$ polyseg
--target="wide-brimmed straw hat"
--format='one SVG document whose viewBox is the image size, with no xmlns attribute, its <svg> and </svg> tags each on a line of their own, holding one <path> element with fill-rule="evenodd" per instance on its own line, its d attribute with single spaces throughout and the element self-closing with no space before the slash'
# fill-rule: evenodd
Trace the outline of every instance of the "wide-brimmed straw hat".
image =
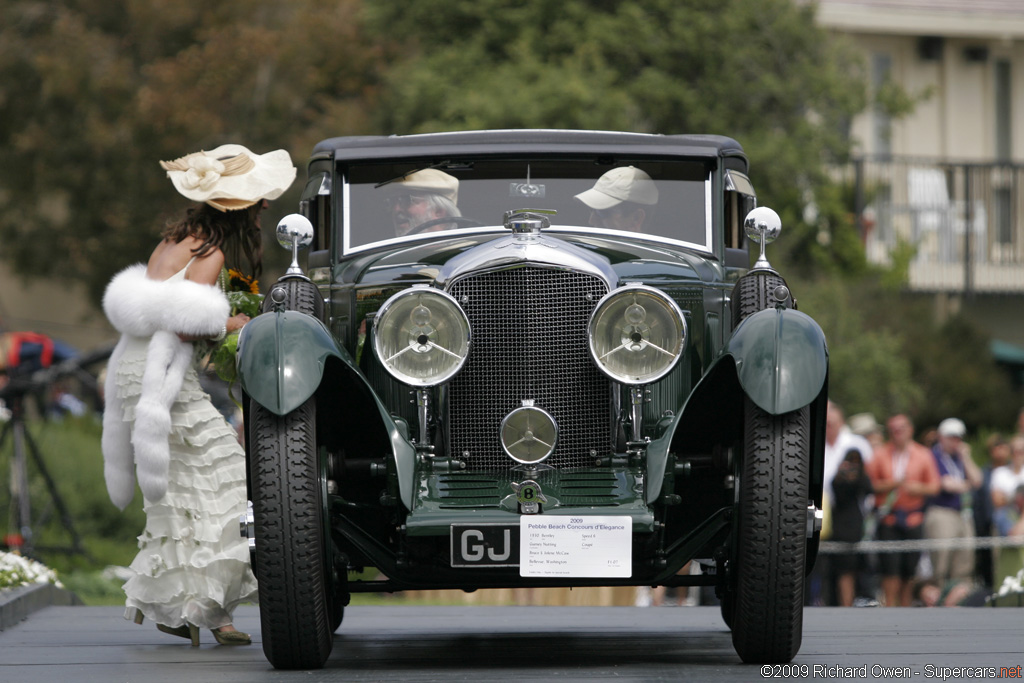
<svg viewBox="0 0 1024 683">
<path fill-rule="evenodd" d="M 297 172 L 287 151 L 280 149 L 260 155 L 252 152 L 242 145 L 226 144 L 213 150 L 196 152 L 174 160 L 160 162 L 180 194 L 191 200 L 206 203 L 221 211 L 231 211 L 247 208 L 265 199 L 270 200 L 278 198 L 293 183 Z"/>
</svg>

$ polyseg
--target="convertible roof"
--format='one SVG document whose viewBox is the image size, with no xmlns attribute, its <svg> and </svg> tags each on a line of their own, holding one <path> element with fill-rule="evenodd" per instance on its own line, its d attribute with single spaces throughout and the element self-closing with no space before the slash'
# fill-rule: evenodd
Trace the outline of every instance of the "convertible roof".
<svg viewBox="0 0 1024 683">
<path fill-rule="evenodd" d="M 415 135 L 339 137 L 322 140 L 313 150 L 311 161 L 333 158 L 340 160 L 387 158 L 399 156 L 428 156 L 455 154 L 487 154 L 516 153 L 539 154 L 589 154 L 658 155 L 697 157 L 733 157 L 741 160 L 741 167 L 746 168 L 746 159 L 741 145 L 731 138 L 715 135 L 661 135 L 604 131 L 515 129 L 435 133 Z"/>
</svg>

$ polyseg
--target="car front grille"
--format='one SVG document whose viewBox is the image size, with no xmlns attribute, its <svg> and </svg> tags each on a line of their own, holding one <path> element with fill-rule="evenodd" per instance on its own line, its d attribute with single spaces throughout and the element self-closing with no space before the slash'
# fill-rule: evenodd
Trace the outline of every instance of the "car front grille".
<svg viewBox="0 0 1024 683">
<path fill-rule="evenodd" d="M 449 385 L 447 418 L 450 456 L 465 460 L 469 470 L 505 470 L 517 465 L 502 450 L 498 433 L 503 418 L 528 398 L 550 413 L 558 424 L 559 436 L 555 452 L 545 463 L 560 468 L 584 467 L 593 464 L 594 454 L 605 455 L 612 449 L 610 395 L 610 381 L 594 366 L 587 348 L 587 326 L 591 313 L 608 288 L 601 279 L 583 273 L 534 267 L 520 267 L 467 277 L 454 282 L 448 290 L 465 309 L 472 328 L 472 346 L 465 366 Z"/>
</svg>

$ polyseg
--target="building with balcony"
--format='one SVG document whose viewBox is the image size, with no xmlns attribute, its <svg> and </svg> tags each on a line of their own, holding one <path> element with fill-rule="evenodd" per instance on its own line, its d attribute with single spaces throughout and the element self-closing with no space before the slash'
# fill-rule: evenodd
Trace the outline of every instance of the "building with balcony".
<svg viewBox="0 0 1024 683">
<path fill-rule="evenodd" d="M 862 54 L 874 89 L 893 82 L 918 99 L 912 115 L 892 120 L 880 107 L 866 111 L 851 123 L 856 152 L 853 164 L 838 171 L 855 189 L 856 213 L 869 260 L 880 264 L 890 263 L 894 254 L 912 248 L 908 287 L 911 292 L 934 295 L 939 316 L 961 310 L 999 340 L 1024 347 L 1024 192 L 1024 0 L 816 0 L 818 25 L 850 38 Z"/>
</svg>

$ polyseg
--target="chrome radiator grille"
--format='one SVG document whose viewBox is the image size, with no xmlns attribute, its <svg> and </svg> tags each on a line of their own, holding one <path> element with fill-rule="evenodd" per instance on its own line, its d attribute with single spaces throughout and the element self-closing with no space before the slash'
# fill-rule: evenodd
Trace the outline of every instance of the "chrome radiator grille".
<svg viewBox="0 0 1024 683">
<path fill-rule="evenodd" d="M 611 448 L 610 382 L 594 365 L 587 349 L 587 325 L 591 313 L 608 288 L 599 278 L 580 273 L 529 267 L 523 267 L 464 278 L 453 283 L 449 291 L 465 309 L 472 327 L 472 347 L 465 366 L 449 385 L 448 396 L 449 451 L 452 456 L 465 459 L 470 470 L 504 470 L 516 465 L 501 449 L 498 432 L 503 418 L 528 398 L 553 415 L 559 427 L 559 439 L 555 452 L 546 462 L 555 467 L 581 467 L 593 464 L 592 450 L 604 456 Z"/>
</svg>

